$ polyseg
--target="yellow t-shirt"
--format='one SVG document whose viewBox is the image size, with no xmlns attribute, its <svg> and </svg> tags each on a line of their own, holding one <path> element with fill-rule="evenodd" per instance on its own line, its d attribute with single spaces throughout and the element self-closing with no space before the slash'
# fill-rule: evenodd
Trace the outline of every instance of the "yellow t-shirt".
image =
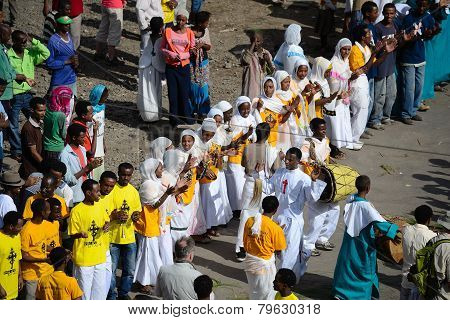
<svg viewBox="0 0 450 320">
<path fill-rule="evenodd" d="M 170 8 L 167 4 L 171 1 L 169 0 L 161 0 L 162 9 L 163 13 L 163 20 L 164 24 L 172 22 L 174 22 L 175 16 L 175 10 Z"/>
<path fill-rule="evenodd" d="M 244 233 L 244 247 L 245 251 L 254 256 L 267 260 L 271 258 L 275 251 L 280 251 L 286 249 L 286 240 L 282 229 L 279 225 L 272 221 L 269 217 L 262 215 L 261 230 L 259 236 L 252 235 L 251 227 L 253 226 L 254 221 L 254 217 L 249 218 L 245 224 Z"/>
<path fill-rule="evenodd" d="M 118 244 L 129 244 L 135 242 L 135 230 L 133 222 L 131 218 L 132 213 L 136 211 L 141 212 L 142 208 L 138 191 L 130 184 L 124 187 L 123 187 L 118 184 L 116 184 L 114 188 L 110 194 L 112 196 L 113 208 L 117 210 L 121 210 L 122 206 L 126 207 L 126 211 L 128 212 L 128 219 L 126 223 L 121 223 L 118 221 L 112 221 L 110 230 L 111 234 L 111 243 Z"/>
<path fill-rule="evenodd" d="M 275 300 L 299 300 L 297 296 L 292 293 L 288 296 L 284 297 L 283 298 L 279 292 L 278 291 L 275 296 Z"/>
<path fill-rule="evenodd" d="M 68 228 L 69 235 L 73 235 L 84 231 L 88 234 L 88 238 L 79 238 L 74 241 L 73 250 L 73 261 L 78 266 L 92 266 L 104 263 L 106 260 L 106 256 L 103 231 L 102 228 L 110 219 L 103 204 L 99 202 L 94 203 L 94 205 L 87 205 L 81 202 L 72 209 L 71 215 Z"/>
<path fill-rule="evenodd" d="M 272 147 L 276 147 L 278 140 L 278 135 L 279 123 L 280 125 L 282 119 L 282 115 L 268 109 L 265 109 L 261 112 L 260 113 L 261 117 L 264 122 L 268 122 L 271 127 L 269 136 L 267 141 Z"/>
<path fill-rule="evenodd" d="M 141 212 L 139 220 L 135 224 L 136 231 L 140 234 L 146 237 L 155 237 L 160 235 L 159 221 L 160 215 L 159 209 L 154 209 L 145 204 Z"/>
<path fill-rule="evenodd" d="M 49 241 L 53 227 L 49 221 L 44 220 L 41 224 L 36 224 L 31 221 L 27 221 L 21 232 L 21 247 L 22 251 L 28 253 L 31 257 L 39 259 L 46 259 L 48 251 Z M 22 261 L 21 265 L 22 267 L 22 275 L 24 280 L 36 280 L 44 276 L 49 274 L 53 271 L 53 267 L 49 264 L 45 262 L 28 262 Z"/>
<path fill-rule="evenodd" d="M 84 292 L 80 288 L 75 278 L 67 276 L 63 271 L 55 271 L 49 275 L 42 277 L 39 281 L 37 286 L 36 295 L 36 300 L 74 300 L 80 298 Z"/>
<path fill-rule="evenodd" d="M 22 258 L 21 249 L 21 240 L 20 235 L 11 236 L 7 235 L 0 231 L 0 284 L 5 290 L 7 294 L 6 299 L 9 300 L 17 298 L 18 294 L 19 262 Z"/>
<path fill-rule="evenodd" d="M 30 197 L 29 197 L 26 202 L 23 214 L 23 218 L 26 219 L 30 219 L 34 216 L 33 215 L 31 208 L 31 204 L 37 199 L 41 199 L 43 198 L 40 192 Z M 58 199 L 61 203 L 61 214 L 63 218 L 64 218 L 68 217 L 69 213 L 66 204 L 65 200 L 63 198 L 56 194 L 55 193 L 52 197 Z"/>
<path fill-rule="evenodd" d="M 59 227 L 60 226 L 58 221 L 53 221 L 48 224 L 44 224 L 47 230 L 45 231 L 49 234 L 48 239 L 47 244 L 48 242 L 48 246 L 47 248 L 49 253 L 53 248 L 60 247 L 61 245 L 61 238 L 60 234 Z"/>
<path fill-rule="evenodd" d="M 362 67 L 366 64 L 364 55 L 363 53 L 357 45 L 353 45 L 349 56 L 349 64 L 350 68 L 353 72 Z M 375 63 L 376 59 L 374 59 Z"/>
<path fill-rule="evenodd" d="M 99 202 L 103 204 L 106 209 L 108 215 L 109 217 L 114 209 L 114 207 L 111 194 L 109 194 L 105 196 L 101 194 Z M 103 233 L 104 238 L 103 238 L 105 249 L 106 253 L 109 249 L 110 244 L 111 240 L 111 232 L 109 231 L 107 232 L 103 232 Z"/>
</svg>

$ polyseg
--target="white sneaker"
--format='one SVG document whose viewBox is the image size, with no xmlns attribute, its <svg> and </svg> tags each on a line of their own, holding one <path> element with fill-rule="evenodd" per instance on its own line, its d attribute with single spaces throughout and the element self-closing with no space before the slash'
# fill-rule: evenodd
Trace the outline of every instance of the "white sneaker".
<svg viewBox="0 0 450 320">
<path fill-rule="evenodd" d="M 361 150 L 364 144 L 363 142 L 359 141 L 358 142 L 354 142 L 353 145 L 353 150 Z"/>
</svg>

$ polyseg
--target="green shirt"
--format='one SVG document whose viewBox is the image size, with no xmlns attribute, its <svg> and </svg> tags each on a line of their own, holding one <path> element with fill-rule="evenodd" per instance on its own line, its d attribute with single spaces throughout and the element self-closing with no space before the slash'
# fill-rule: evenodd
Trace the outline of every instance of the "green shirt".
<svg viewBox="0 0 450 320">
<path fill-rule="evenodd" d="M 23 53 L 23 57 L 18 56 L 14 50 L 10 48 L 7 53 L 11 64 L 17 74 L 24 74 L 27 78 L 34 79 L 35 77 L 35 66 L 45 61 L 50 55 L 50 53 L 46 46 L 42 44 L 39 40 L 33 38 L 31 42 L 31 46 L 29 49 L 25 49 Z M 13 80 L 13 94 L 15 95 L 28 92 L 31 88 L 26 81 L 19 83 Z"/>
<path fill-rule="evenodd" d="M 13 93 L 12 82 L 16 77 L 16 73 L 9 61 L 7 54 L 7 50 L 8 50 L 4 45 L 0 43 L 0 78 L 4 80 L 8 83 L 2 96 L 0 96 L 0 100 L 4 101 L 7 100 L 11 100 L 13 96 Z"/>
<path fill-rule="evenodd" d="M 64 113 L 59 111 L 52 111 L 47 108 L 44 119 L 43 147 L 45 151 L 60 152 L 64 149 L 64 142 L 66 134 L 66 129 L 65 122 L 66 118 Z"/>
</svg>

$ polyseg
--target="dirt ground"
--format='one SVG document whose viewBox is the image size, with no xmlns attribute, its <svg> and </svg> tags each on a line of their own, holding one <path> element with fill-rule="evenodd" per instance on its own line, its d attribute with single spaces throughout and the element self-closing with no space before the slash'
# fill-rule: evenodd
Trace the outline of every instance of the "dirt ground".
<svg viewBox="0 0 450 320">
<path fill-rule="evenodd" d="M 360 152 L 347 151 L 347 159 L 343 162 L 370 176 L 373 182 L 370 198 L 381 212 L 393 215 L 407 215 L 418 205 L 425 203 L 431 205 L 439 215 L 450 209 L 449 200 L 450 177 L 449 132 L 449 93 L 442 93 L 431 104 L 433 109 L 424 115 L 425 121 L 408 127 L 398 123 L 375 135 Z M 87 99 L 90 90 L 96 83 L 103 83 L 111 90 L 107 110 L 106 139 L 107 146 L 106 169 L 115 170 L 120 162 L 127 161 L 136 166 L 144 159 L 148 142 L 163 134 L 176 141 L 177 135 L 164 120 L 157 123 L 146 124 L 141 121 L 136 108 L 137 65 L 139 52 L 139 34 L 133 2 L 124 13 L 125 27 L 119 53 L 126 61 L 126 66 L 110 69 L 103 63 L 95 63 L 91 60 L 94 52 L 96 31 L 100 21 L 100 8 L 98 2 L 86 1 L 80 52 L 84 77 L 78 79 L 78 91 L 81 99 Z M 302 45 L 307 55 L 317 56 L 319 39 L 314 33 L 314 24 L 317 8 L 313 2 L 294 3 L 286 10 L 272 4 L 271 0 L 206 0 L 203 9 L 212 12 L 210 31 L 213 47 L 210 53 L 211 69 L 211 96 L 213 104 L 223 99 L 233 102 L 240 92 L 242 70 L 238 63 L 239 54 L 249 43 L 246 31 L 256 29 L 264 31 L 265 47 L 272 52 L 282 43 L 285 28 L 291 23 L 299 23 L 302 27 Z M 238 221 L 231 221 L 224 234 L 208 245 L 198 246 L 194 263 L 201 272 L 209 275 L 216 280 L 215 292 L 218 299 L 248 299 L 246 280 L 242 265 L 234 261 L 234 238 L 238 225 Z M 295 290 L 306 299 L 328 299 L 336 260 L 343 233 L 342 220 L 332 241 L 337 244 L 337 249 L 310 260 L 308 271 Z M 43 18 L 40 0 L 18 0 L 19 6 L 18 28 L 38 36 L 42 34 Z M 401 278 L 399 267 L 379 262 L 381 299 L 398 299 Z M 44 69 L 38 69 L 36 93 L 42 96 L 47 90 L 50 77 Z M 334 45 L 340 36 L 332 33 L 330 42 Z M 6 164 L 14 168 L 18 165 L 7 159 Z M 141 177 L 135 172 L 134 183 L 138 183 Z M 341 18 L 336 18 L 338 31 L 341 26 Z M 342 9 L 338 9 L 337 15 L 342 18 Z M 164 102 L 166 109 L 168 104 L 165 96 Z"/>
</svg>

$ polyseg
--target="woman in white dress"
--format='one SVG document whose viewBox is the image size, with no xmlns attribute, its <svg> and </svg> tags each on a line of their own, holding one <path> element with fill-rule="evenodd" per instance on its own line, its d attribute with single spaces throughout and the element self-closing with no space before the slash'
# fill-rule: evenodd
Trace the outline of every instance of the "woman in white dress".
<svg viewBox="0 0 450 320">
<path fill-rule="evenodd" d="M 205 118 L 197 133 L 200 138 L 200 147 L 203 153 L 208 154 L 207 164 L 204 176 L 200 178 L 200 197 L 205 218 L 208 236 L 217 236 L 219 227 L 227 224 L 232 217 L 233 213 L 228 202 L 228 196 L 224 199 L 221 192 L 224 176 L 223 179 L 220 178 L 219 171 L 223 167 L 222 152 L 222 146 L 214 139 L 217 129 L 216 119 L 211 118 Z"/>
<path fill-rule="evenodd" d="M 331 142 L 330 146 L 332 150 L 330 155 L 334 158 L 339 159 L 344 159 L 344 153 L 338 149 L 344 147 L 352 150 L 353 146 L 350 111 L 349 87 L 348 82 L 355 79 L 349 65 L 349 57 L 352 45 L 351 41 L 345 37 L 337 43 L 334 55 L 331 60 L 332 66 L 332 70 L 329 82 L 331 91 L 336 92 L 337 90 L 338 94 L 335 105 L 335 116 L 331 115 L 324 115 L 324 119 L 327 123 L 327 135 Z"/>
<path fill-rule="evenodd" d="M 137 282 L 142 286 L 142 290 L 146 292 L 151 292 L 151 287 L 155 286 L 160 267 L 171 262 L 168 258 L 172 256 L 172 248 L 170 234 L 170 230 L 167 226 L 167 210 L 170 210 L 170 202 L 174 200 L 173 196 L 177 191 L 175 185 L 168 187 L 162 184 L 161 178 L 163 170 L 163 166 L 162 162 L 156 159 L 149 158 L 142 163 L 139 169 L 144 180 L 139 190 L 141 202 L 144 206 L 139 218 L 135 225 L 137 235 L 138 249 L 137 254 L 136 269 L 133 282 Z"/>
<path fill-rule="evenodd" d="M 283 70 L 291 72 L 294 66 L 295 61 L 297 57 L 301 57 L 305 58 L 303 49 L 300 47 L 301 37 L 301 26 L 296 24 L 292 24 L 288 26 L 285 32 L 284 38 L 285 40 L 278 51 L 274 59 L 274 63 L 277 70 Z"/>
<path fill-rule="evenodd" d="M 241 164 L 242 157 L 245 146 L 249 143 L 249 139 L 255 141 L 254 130 L 256 123 L 254 116 L 250 114 L 251 112 L 251 102 L 249 98 L 245 96 L 242 96 L 237 99 L 235 106 L 235 113 L 230 121 L 230 125 L 232 132 L 232 140 L 238 142 L 239 146 L 236 151 L 236 154 L 228 156 L 228 165 L 225 173 L 228 189 L 228 195 L 231 207 L 236 216 L 242 209 L 242 193 L 245 180 L 245 171 Z"/>
<path fill-rule="evenodd" d="M 141 118 L 145 121 L 150 122 L 159 121 L 162 109 L 162 82 L 165 70 L 165 63 L 163 55 L 161 51 L 161 40 L 163 24 L 162 18 L 158 17 L 153 17 L 150 22 L 151 34 L 150 38 L 140 58 L 138 67 L 139 79 L 137 101 L 137 105 Z"/>
</svg>

